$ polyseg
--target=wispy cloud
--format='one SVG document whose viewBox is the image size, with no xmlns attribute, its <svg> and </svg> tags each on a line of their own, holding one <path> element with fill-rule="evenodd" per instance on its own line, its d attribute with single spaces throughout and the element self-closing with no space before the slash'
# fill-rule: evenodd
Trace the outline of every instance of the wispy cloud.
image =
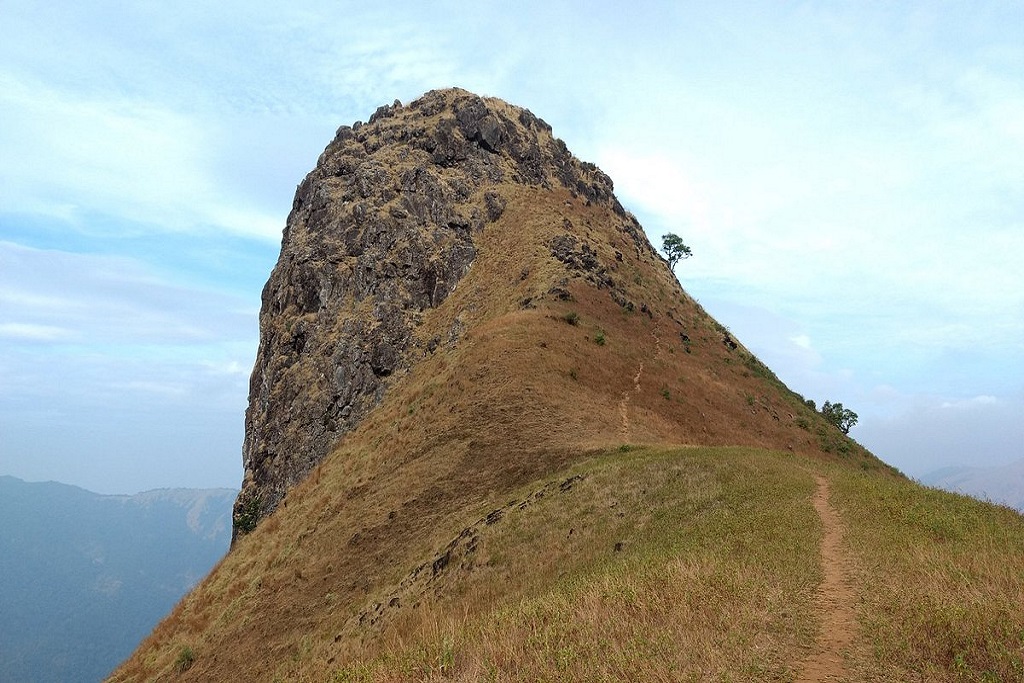
<svg viewBox="0 0 1024 683">
<path fill-rule="evenodd" d="M 202 125 L 186 116 L 145 101 L 89 99 L 51 89 L 42 84 L 22 82 L 9 74 L 0 73 L 0 114 L 6 123 L 0 130 L 0 143 L 8 160 L 0 166 L 0 206 L 5 213 L 44 214 L 69 221 L 73 225 L 85 223 L 90 215 L 107 215 L 159 230 L 204 230 L 212 227 L 264 239 L 278 239 L 283 216 L 270 214 L 262 207 L 239 208 L 218 186 L 217 178 L 211 174 L 205 150 L 212 143 Z"/>
<path fill-rule="evenodd" d="M 35 335 L 37 341 L 74 341 L 85 345 L 158 343 L 165 344 L 203 343 L 252 333 L 251 304 L 216 291 L 195 288 L 187 283 L 175 283 L 163 280 L 144 262 L 124 257 L 100 256 L 31 248 L 8 242 L 0 242 L 0 299 L 3 303 L 5 316 L 22 331 L 60 330 L 61 334 Z"/>
<path fill-rule="evenodd" d="M 1024 458 L 1024 401 L 1018 396 L 1005 399 L 982 395 L 952 401 L 939 397 L 914 397 L 912 404 L 892 415 L 870 421 L 857 428 L 857 437 L 880 455 L 895 463 L 908 474 L 919 477 L 943 467 L 960 464 L 999 464 L 1012 462 Z"/>
<path fill-rule="evenodd" d="M 83 254 L 31 248 L 7 242 L 0 244 L 0 380 L 0 469 L 32 478 L 52 478 L 53 467 L 94 490 L 120 492 L 152 488 L 167 482 L 238 484 L 241 418 L 256 341 L 255 302 L 183 280 L 176 282 L 156 274 L 148 264 L 131 258 Z M 145 454 L 148 465 L 139 469 L 126 465 Z M 183 470 L 176 476 L 159 463 L 174 462 Z M 96 461 L 94 472 L 85 464 Z"/>
<path fill-rule="evenodd" d="M 45 341 L 56 341 L 68 339 L 74 336 L 72 331 L 58 326 L 11 322 L 12 323 L 0 323 L 0 338 L 4 338 L 16 340 Z"/>
</svg>

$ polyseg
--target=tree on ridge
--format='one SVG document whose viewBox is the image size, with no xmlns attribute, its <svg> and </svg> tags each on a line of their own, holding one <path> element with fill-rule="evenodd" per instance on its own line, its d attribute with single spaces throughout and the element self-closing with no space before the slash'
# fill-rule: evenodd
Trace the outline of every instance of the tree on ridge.
<svg viewBox="0 0 1024 683">
<path fill-rule="evenodd" d="M 680 260 L 688 258 L 692 255 L 692 250 L 683 241 L 679 236 L 673 233 L 669 233 L 663 236 L 663 243 L 662 250 L 666 256 L 670 267 L 674 272 L 674 267 Z"/>
</svg>

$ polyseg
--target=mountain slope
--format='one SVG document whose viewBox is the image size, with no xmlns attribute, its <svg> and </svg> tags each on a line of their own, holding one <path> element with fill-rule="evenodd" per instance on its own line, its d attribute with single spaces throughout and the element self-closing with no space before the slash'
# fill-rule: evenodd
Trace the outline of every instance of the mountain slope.
<svg viewBox="0 0 1024 683">
<path fill-rule="evenodd" d="M 163 490 L 128 496 L 101 496 L 76 487 L 55 483 L 30 483 L 0 475 L 0 630 L 0 681 L 94 681 L 109 673 L 139 642 L 167 612 L 224 554 L 228 543 L 232 490 Z"/>
<path fill-rule="evenodd" d="M 789 680 L 815 641 L 820 530 L 812 500 L 816 473 L 899 481 L 890 469 L 823 420 L 686 294 L 633 217 L 616 202 L 608 176 L 571 156 L 541 119 L 503 102 L 449 89 L 379 110 L 369 123 L 341 129 L 297 191 L 277 267 L 264 291 L 260 353 L 251 384 L 245 455 L 246 479 L 235 508 L 236 542 L 224 563 L 190 594 L 116 673 L 112 680 L 503 680 L 678 679 L 708 671 L 742 680 Z"/>
<path fill-rule="evenodd" d="M 245 480 L 236 508 L 236 529 L 249 530 L 346 435 L 401 386 L 408 400 L 389 401 L 404 410 L 409 399 L 471 412 L 443 414 L 445 439 L 501 448 L 510 428 L 521 443 L 563 450 L 632 440 L 765 445 L 817 450 L 833 436 L 807 433 L 815 416 L 684 292 L 633 217 L 614 198 L 611 180 L 593 165 L 575 159 L 545 123 L 526 110 L 457 90 L 431 92 L 407 106 L 380 107 L 368 123 L 342 127 L 300 186 L 283 237 L 281 256 L 263 292 L 260 348 L 252 376 L 244 452 Z M 400 420 L 419 425 L 422 416 L 402 415 Z"/>
<path fill-rule="evenodd" d="M 811 652 L 823 618 L 814 596 L 823 576 L 820 560 L 821 529 L 812 502 L 816 474 L 831 481 L 832 503 L 845 527 L 843 572 L 851 587 L 858 625 L 844 659 L 851 680 L 1016 681 L 1024 664 L 1024 579 L 1017 570 L 1024 562 L 1024 519 L 1008 510 L 857 467 L 753 448 L 640 448 L 595 452 L 551 476 L 511 490 L 493 502 L 433 521 L 413 548 L 364 565 L 365 574 L 335 572 L 347 556 L 368 550 L 355 536 L 321 546 L 342 506 L 318 510 L 328 497 L 312 496 L 311 506 L 288 505 L 234 548 L 212 577 L 188 597 L 113 680 L 290 680 L 301 681 L 538 680 L 691 680 L 708 676 L 743 681 L 794 680 Z M 369 531 L 352 522 L 376 544 L 387 545 L 394 530 L 381 526 Z M 317 489 L 328 490 L 339 484 L 324 466 Z M 195 659 L 190 669 L 175 674 L 185 648 Z M 401 518 L 382 512 L 380 518 L 397 527 Z M 151 658 L 150 669 L 138 658 L 143 652 Z"/>
</svg>

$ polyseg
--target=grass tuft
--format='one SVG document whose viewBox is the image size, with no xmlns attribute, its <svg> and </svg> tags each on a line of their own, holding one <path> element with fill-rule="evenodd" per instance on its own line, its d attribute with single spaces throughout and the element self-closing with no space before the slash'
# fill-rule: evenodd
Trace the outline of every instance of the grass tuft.
<svg viewBox="0 0 1024 683">
<path fill-rule="evenodd" d="M 180 674 L 191 668 L 195 660 L 195 656 L 192 648 L 188 646 L 184 646 L 180 651 L 174 665 L 175 671 Z"/>
</svg>

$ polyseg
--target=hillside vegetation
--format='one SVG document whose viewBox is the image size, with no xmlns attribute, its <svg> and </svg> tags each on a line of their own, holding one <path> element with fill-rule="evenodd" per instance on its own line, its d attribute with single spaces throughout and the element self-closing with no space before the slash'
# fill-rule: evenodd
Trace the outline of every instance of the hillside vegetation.
<svg viewBox="0 0 1024 683">
<path fill-rule="evenodd" d="M 845 529 L 846 570 L 854 587 L 858 632 L 845 657 L 850 680 L 1019 681 L 1024 668 L 1024 520 L 1016 512 L 953 494 L 931 490 L 886 474 L 781 452 L 746 448 L 619 448 L 592 453 L 576 463 L 508 493 L 500 507 L 470 505 L 436 532 L 407 563 L 380 567 L 384 579 L 359 574 L 352 595 L 328 581 L 331 553 L 305 544 L 315 529 L 291 527 L 282 514 L 240 544 L 217 573 L 239 572 L 234 581 L 206 582 L 150 640 L 165 657 L 161 669 L 144 675 L 175 681 L 182 651 L 190 651 L 198 680 L 219 679 L 206 665 L 235 658 L 231 641 L 207 640 L 203 632 L 235 626 L 268 635 L 294 620 L 291 635 L 244 672 L 250 680 L 331 681 L 471 680 L 476 681 L 707 680 L 794 681 L 813 645 L 822 616 L 815 611 L 814 593 L 822 577 L 819 549 L 822 529 L 811 503 L 815 474 L 827 476 Z M 259 600 L 284 623 L 269 625 L 255 621 L 247 604 Z M 309 596 L 298 605 L 286 601 L 299 594 Z M 355 551 L 359 542 L 343 544 L 343 552 Z M 132 680 L 129 668 L 113 680 Z M 167 627 L 185 617 L 176 634 Z"/>
<path fill-rule="evenodd" d="M 585 501 L 556 496 L 536 504 L 478 542 L 480 558 L 496 557 L 503 568 L 491 577 L 474 576 L 361 653 L 357 662 L 312 676 L 324 680 L 662 680 L 794 680 L 819 624 L 811 596 L 822 577 L 818 549 L 822 529 L 809 503 L 815 473 L 829 478 L 848 537 L 845 549 L 860 629 L 846 656 L 851 680 L 1016 681 L 1024 679 L 1024 519 L 1010 510 L 845 467 L 801 462 L 790 454 L 742 449 L 643 450 L 602 454 L 574 473 L 585 478 L 575 493 Z M 544 556 L 504 557 L 522 547 L 545 549 Z M 495 601 L 495 593 L 517 597 Z"/>
<path fill-rule="evenodd" d="M 853 680 L 1013 680 L 1021 665 L 1021 520 L 1007 511 L 914 486 L 834 427 L 781 381 L 684 291 L 595 167 L 573 160 L 537 119 L 506 104 L 455 90 L 436 93 L 338 136 L 299 191 L 337 221 L 303 225 L 301 201 L 290 218 L 279 274 L 264 293 L 261 352 L 270 364 L 254 373 L 253 402 L 258 406 L 241 502 L 244 528 L 228 556 L 169 616 L 110 680 L 406 681 L 804 680 L 810 658 L 829 659 L 823 635 L 830 598 L 822 586 L 841 585 L 851 615 L 848 644 L 833 657 Z M 327 357 L 364 358 L 380 351 L 373 291 L 398 291 L 417 280 L 396 273 L 429 271 L 413 261 L 381 265 L 382 290 L 361 280 L 374 270 L 346 252 L 309 259 L 325 242 L 351 235 L 387 236 L 387 217 L 411 221 L 406 205 L 425 205 L 422 191 L 386 181 L 390 169 L 456 189 L 466 215 L 489 215 L 491 221 L 466 233 L 473 256 L 453 285 L 421 309 L 413 300 L 393 320 L 403 350 L 372 376 L 365 366 L 342 367 L 336 376 L 363 374 L 362 417 L 296 485 L 281 488 L 333 428 L 335 373 L 319 369 Z M 448 226 L 395 224 L 396 242 L 444 242 L 459 225 L 438 191 L 429 212 Z M 357 190 L 354 169 L 371 155 L 386 188 Z M 294 281 L 300 266 L 325 270 L 302 285 Z M 526 155 L 512 159 L 502 145 L 510 139 Z M 342 298 L 325 305 L 321 297 L 340 288 Z M 338 281 L 370 291 L 361 299 Z M 823 565 L 823 538 L 835 556 Z M 294 415 L 297 405 L 325 413 Z M 344 330 L 370 329 L 359 339 Z"/>
</svg>

